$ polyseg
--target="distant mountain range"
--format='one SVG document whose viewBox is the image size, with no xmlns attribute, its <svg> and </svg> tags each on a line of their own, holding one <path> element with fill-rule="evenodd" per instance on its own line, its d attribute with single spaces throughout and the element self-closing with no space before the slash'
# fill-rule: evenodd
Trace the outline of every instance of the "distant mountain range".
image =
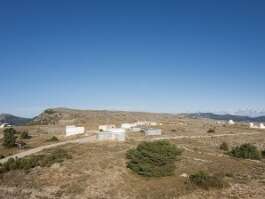
<svg viewBox="0 0 265 199">
<path fill-rule="evenodd" d="M 27 118 L 25 118 L 16 116 L 9 114 L 0 114 L 0 124 L 5 123 L 7 123 L 13 125 L 22 125 L 26 124 L 32 120 L 33 119 Z"/>
<path fill-rule="evenodd" d="M 96 110 L 80 110 L 64 108 L 55 108 L 53 109 L 48 109 L 44 111 L 39 115 L 33 118 L 24 118 L 8 114 L 0 114 L 0 123 L 8 123 L 12 125 L 38 124 L 45 125 L 74 125 L 72 124 L 81 125 L 86 125 L 92 127 L 97 127 L 97 125 L 105 123 L 110 123 L 118 124 L 124 122 L 131 122 L 137 120 L 151 120 L 158 121 L 167 119 L 174 120 L 182 116 L 192 118 L 205 118 L 217 120 L 233 120 L 237 122 L 265 122 L 265 116 L 254 117 L 229 114 L 198 113 L 182 114 L 173 114 L 157 113 L 135 112 L 118 111 Z"/>
<path fill-rule="evenodd" d="M 254 117 L 244 116 L 228 114 L 221 115 L 217 114 L 209 113 L 193 113 L 189 114 L 184 114 L 187 116 L 193 118 L 205 118 L 217 120 L 233 120 L 237 122 L 265 122 L 265 116 Z"/>
</svg>

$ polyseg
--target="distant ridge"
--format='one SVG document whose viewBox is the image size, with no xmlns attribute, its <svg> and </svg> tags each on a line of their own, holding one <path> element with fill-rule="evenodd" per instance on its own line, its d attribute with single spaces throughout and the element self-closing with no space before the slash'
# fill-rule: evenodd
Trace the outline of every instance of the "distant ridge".
<svg viewBox="0 0 265 199">
<path fill-rule="evenodd" d="M 193 113 L 189 114 L 184 114 L 187 116 L 193 118 L 205 118 L 217 120 L 233 120 L 237 122 L 265 122 L 265 116 L 254 117 L 244 116 L 228 114 L 220 115 L 221 114 L 205 113 Z"/>
<path fill-rule="evenodd" d="M 25 118 L 16 116 L 9 114 L 0 114 L 0 124 L 5 123 L 7 123 L 13 125 L 23 125 L 28 123 L 33 119 L 27 118 Z"/>
</svg>

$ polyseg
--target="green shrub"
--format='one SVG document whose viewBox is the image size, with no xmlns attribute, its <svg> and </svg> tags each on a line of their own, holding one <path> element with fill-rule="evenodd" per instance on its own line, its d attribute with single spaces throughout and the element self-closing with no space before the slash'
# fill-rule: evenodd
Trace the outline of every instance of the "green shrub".
<svg viewBox="0 0 265 199">
<path fill-rule="evenodd" d="M 219 148 L 222 150 L 227 151 L 229 150 L 229 147 L 227 143 L 225 142 L 223 142 L 220 146 Z"/>
<path fill-rule="evenodd" d="M 168 176 L 173 174 L 175 169 L 175 161 L 177 160 L 177 156 L 183 152 L 181 150 L 177 149 L 175 145 L 171 144 L 167 141 L 156 141 L 154 142 L 144 142 L 138 145 L 136 149 L 130 149 L 127 153 L 127 157 L 129 160 L 127 167 L 135 172 L 140 175 L 152 177 Z"/>
<path fill-rule="evenodd" d="M 56 150 L 46 151 L 46 154 L 36 155 L 29 156 L 24 158 L 15 158 L 17 159 L 12 158 L 8 159 L 9 160 L 1 165 L 0 166 L 0 173 L 2 173 L 7 172 L 13 170 L 24 170 L 28 171 L 32 168 L 39 166 L 44 167 L 48 167 L 55 163 L 60 163 L 64 161 L 66 159 L 71 159 L 72 157 L 65 150 L 61 149 L 54 149 Z"/>
<path fill-rule="evenodd" d="M 259 150 L 258 150 L 256 146 L 252 145 L 247 143 L 248 144 L 243 144 L 239 146 L 234 147 L 230 152 L 228 152 L 229 155 L 234 157 L 246 159 L 252 159 L 257 160 L 261 159 L 261 154 Z"/>
<path fill-rule="evenodd" d="M 261 151 L 261 154 L 262 158 L 265 158 L 265 149 Z"/>
<path fill-rule="evenodd" d="M 23 131 L 20 136 L 21 139 L 30 139 L 31 137 L 31 135 L 30 137 L 27 131 Z"/>
<path fill-rule="evenodd" d="M 50 137 L 52 138 L 45 140 L 48 142 L 58 142 L 60 140 L 55 136 Z"/>
<path fill-rule="evenodd" d="M 8 148 L 10 148 L 16 146 L 16 141 L 17 137 L 15 136 L 16 130 L 15 130 L 12 128 L 8 128 L 4 130 L 3 145 L 4 146 Z"/>
<path fill-rule="evenodd" d="M 193 184 L 201 188 L 208 190 L 210 188 L 221 188 L 225 187 L 226 184 L 220 176 L 211 176 L 207 173 L 203 171 L 200 171 L 196 173 L 189 176 L 189 180 L 191 184 Z"/>
<path fill-rule="evenodd" d="M 207 132 L 208 133 L 215 133 L 215 129 L 214 128 L 210 128 Z"/>
</svg>

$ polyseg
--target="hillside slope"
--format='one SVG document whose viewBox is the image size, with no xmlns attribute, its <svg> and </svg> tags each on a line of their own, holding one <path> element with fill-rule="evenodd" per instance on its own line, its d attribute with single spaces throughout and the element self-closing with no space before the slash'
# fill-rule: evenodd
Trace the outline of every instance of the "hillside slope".
<svg viewBox="0 0 265 199">
<path fill-rule="evenodd" d="M 265 116 L 253 117 L 246 116 L 232 115 L 228 114 L 224 115 L 220 115 L 211 113 L 194 113 L 192 114 L 187 114 L 188 117 L 195 118 L 205 118 L 217 120 L 233 120 L 237 122 L 265 122 Z"/>
<path fill-rule="evenodd" d="M 117 111 L 95 110 L 79 110 L 63 108 L 55 108 L 53 109 L 48 109 L 46 110 L 38 116 L 33 119 L 32 124 L 49 125 L 83 125 L 92 127 L 96 127 L 101 124 L 105 124 L 110 123 L 118 124 L 126 122 L 133 122 L 139 120 L 147 120 L 158 121 L 170 119 L 178 117 L 179 116 L 171 114 L 155 113 L 135 112 Z"/>
</svg>

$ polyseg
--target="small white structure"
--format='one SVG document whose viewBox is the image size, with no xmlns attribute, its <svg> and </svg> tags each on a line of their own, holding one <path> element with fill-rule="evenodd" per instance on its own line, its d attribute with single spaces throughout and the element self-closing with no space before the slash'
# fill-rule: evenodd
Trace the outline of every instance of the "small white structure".
<svg viewBox="0 0 265 199">
<path fill-rule="evenodd" d="M 99 132 L 97 135 L 97 140 L 102 141 L 108 141 L 106 140 L 113 141 L 125 141 L 126 139 L 126 133 L 124 132 L 118 132 L 102 131 L 104 132 Z"/>
<path fill-rule="evenodd" d="M 107 130 L 117 127 L 113 124 L 109 124 L 105 125 L 101 125 L 97 128 L 101 131 L 109 131 Z"/>
<path fill-rule="evenodd" d="M 162 130 L 160 129 L 155 129 L 151 128 L 146 130 L 145 129 L 145 134 L 146 136 L 161 135 L 162 134 Z"/>
<path fill-rule="evenodd" d="M 117 133 L 126 133 L 126 130 L 122 128 L 112 128 L 107 130 L 108 132 Z"/>
<path fill-rule="evenodd" d="M 230 125 L 234 125 L 236 123 L 232 120 L 229 120 L 228 123 Z"/>
<path fill-rule="evenodd" d="M 260 129 L 265 129 L 265 127 L 263 123 L 260 123 Z"/>
<path fill-rule="evenodd" d="M 150 122 L 150 126 L 157 126 L 157 122 Z"/>
<path fill-rule="evenodd" d="M 250 123 L 249 127 L 250 125 L 250 128 L 258 128 L 253 124 L 255 123 Z"/>
<path fill-rule="evenodd" d="M 7 123 L 2 123 L 0 126 L 0 128 L 8 128 L 13 126 Z"/>
<path fill-rule="evenodd" d="M 138 127 L 134 127 L 129 130 L 132 132 L 140 132 L 142 129 Z"/>
<path fill-rule="evenodd" d="M 263 123 L 260 123 L 260 125 L 255 125 L 254 123 L 250 123 L 250 128 L 259 129 L 265 129 L 265 127 Z"/>
<path fill-rule="evenodd" d="M 66 136 L 70 136 L 74 135 L 83 134 L 85 132 L 85 128 L 83 127 L 77 127 L 73 125 L 74 126 L 66 126 Z"/>
<path fill-rule="evenodd" d="M 126 129 L 127 129 L 127 130 L 132 128 L 138 125 L 136 124 L 138 123 L 123 123 L 122 125 L 121 123 L 121 128 Z"/>
</svg>

